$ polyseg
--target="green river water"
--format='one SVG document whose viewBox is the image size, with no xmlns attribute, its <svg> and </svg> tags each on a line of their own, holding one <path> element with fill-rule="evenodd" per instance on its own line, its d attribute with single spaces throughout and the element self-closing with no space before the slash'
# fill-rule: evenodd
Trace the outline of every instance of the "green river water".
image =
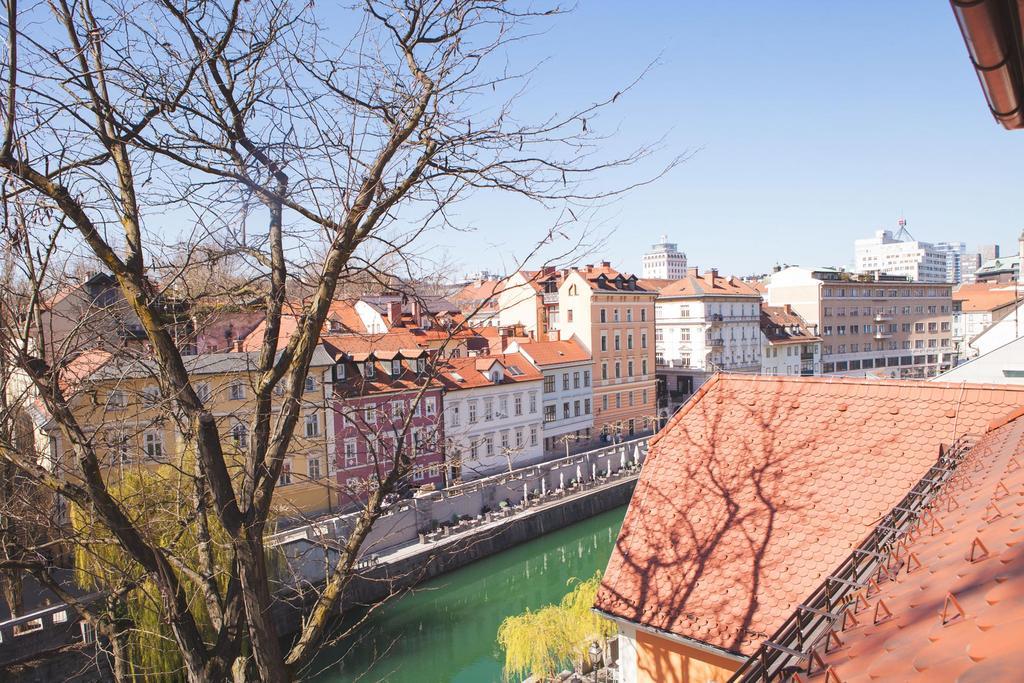
<svg viewBox="0 0 1024 683">
<path fill-rule="evenodd" d="M 584 578 L 604 569 L 627 508 L 621 507 L 546 535 L 430 581 L 372 614 L 357 641 L 342 643 L 323 652 L 312 669 L 321 673 L 314 679 L 320 683 L 387 681 L 391 683 L 500 683 L 503 654 L 495 641 L 498 627 L 505 617 L 558 601 L 570 589 L 566 583 L 570 577 Z"/>
</svg>

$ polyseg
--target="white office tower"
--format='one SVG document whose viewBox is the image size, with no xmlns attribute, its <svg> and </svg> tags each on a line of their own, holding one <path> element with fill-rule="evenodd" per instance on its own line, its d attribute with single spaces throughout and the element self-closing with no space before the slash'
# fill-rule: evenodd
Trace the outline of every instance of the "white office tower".
<svg viewBox="0 0 1024 683">
<path fill-rule="evenodd" d="M 883 273 L 909 277 L 912 281 L 927 282 L 947 282 L 947 262 L 946 255 L 938 250 L 933 244 L 914 240 L 906 229 L 906 220 L 901 218 L 899 222 L 900 229 L 896 236 L 887 230 L 878 230 L 872 238 L 855 240 L 854 248 L 855 254 L 854 271 L 862 273 Z"/>
<path fill-rule="evenodd" d="M 652 250 L 642 256 L 642 265 L 643 279 L 662 279 L 677 280 L 686 276 L 687 258 L 685 253 L 678 251 L 677 244 L 667 242 L 667 235 L 662 235 L 660 242 L 652 246 Z"/>
<path fill-rule="evenodd" d="M 946 260 L 946 282 L 957 284 L 964 282 L 964 278 L 968 275 L 966 271 L 970 270 L 969 275 L 973 275 L 973 270 L 970 269 L 969 263 L 966 258 L 966 246 L 964 242 L 936 242 L 933 247 L 939 252 L 943 254 Z"/>
</svg>

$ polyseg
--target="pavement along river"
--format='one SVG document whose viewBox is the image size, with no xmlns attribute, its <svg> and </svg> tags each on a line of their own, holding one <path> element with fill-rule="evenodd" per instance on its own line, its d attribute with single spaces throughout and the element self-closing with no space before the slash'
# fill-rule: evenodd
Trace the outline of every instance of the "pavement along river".
<svg viewBox="0 0 1024 683">
<path fill-rule="evenodd" d="M 356 637 L 325 650 L 311 669 L 318 683 L 329 683 L 385 681 L 392 683 L 500 683 L 503 654 L 496 641 L 497 628 L 505 617 L 556 602 L 571 589 L 566 584 L 571 577 L 586 578 L 605 567 L 625 513 L 623 506 L 535 539 L 425 583 L 370 615 Z"/>
</svg>

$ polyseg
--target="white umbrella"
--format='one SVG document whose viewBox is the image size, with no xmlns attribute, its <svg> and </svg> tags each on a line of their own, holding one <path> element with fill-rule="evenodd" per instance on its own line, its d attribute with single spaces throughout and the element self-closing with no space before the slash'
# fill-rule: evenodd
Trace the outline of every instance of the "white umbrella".
<svg viewBox="0 0 1024 683">
<path fill-rule="evenodd" d="M 528 487 L 526 483 L 524 481 L 523 488 L 523 499 L 524 503 L 527 501 L 528 497 Z"/>
<path fill-rule="evenodd" d="M 625 452 L 620 453 L 620 469 L 625 469 L 626 465 L 626 459 Z"/>
<path fill-rule="evenodd" d="M 577 483 L 581 483 L 582 481 L 582 473 L 581 469 L 579 465 L 577 465 L 576 470 L 576 477 Z"/>
<path fill-rule="evenodd" d="M 640 460 L 641 454 L 639 445 L 638 444 L 635 448 L 634 455 L 634 464 L 638 465 Z"/>
<path fill-rule="evenodd" d="M 546 495 L 546 476 L 541 479 L 541 494 L 542 496 Z"/>
<path fill-rule="evenodd" d="M 565 486 L 564 485 L 564 474 L 563 472 L 559 472 L 559 489 L 564 490 Z"/>
<path fill-rule="evenodd" d="M 597 477 L 596 476 L 596 464 L 592 464 L 592 481 L 595 481 Z"/>
</svg>

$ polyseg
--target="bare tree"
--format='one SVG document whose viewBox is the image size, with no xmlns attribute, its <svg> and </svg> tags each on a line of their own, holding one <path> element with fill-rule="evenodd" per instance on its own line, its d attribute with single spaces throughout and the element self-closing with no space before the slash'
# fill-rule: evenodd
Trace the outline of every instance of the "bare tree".
<svg viewBox="0 0 1024 683">
<path fill-rule="evenodd" d="M 529 70 L 514 73 L 505 66 L 509 47 L 558 9 L 538 11 L 495 0 L 369 0 L 348 11 L 276 0 L 167 1 L 63 0 L 30 4 L 8 0 L 2 68 L 4 244 L 8 286 L 21 294 L 4 314 L 4 359 L 22 374 L 53 420 L 66 450 L 58 467 L 48 467 L 8 439 L 0 448 L 0 457 L 33 482 L 90 514 L 157 590 L 162 619 L 168 624 L 188 680 L 294 680 L 320 647 L 368 533 L 389 495 L 414 466 L 412 455 L 399 449 L 368 501 L 295 638 L 286 646 L 272 619 L 273 596 L 264 543 L 272 501 L 300 416 L 302 388 L 332 301 L 349 276 L 415 262 L 418 242 L 427 231 L 459 226 L 450 208 L 473 191 L 498 189 L 556 209 L 568 224 L 588 205 L 629 189 L 587 189 L 595 173 L 645 160 L 653 149 L 640 148 L 623 157 L 604 157 L 594 122 L 621 92 L 571 113 L 528 125 L 517 120 L 512 106 Z M 80 348 L 45 354 L 47 303 L 65 287 L 63 263 L 90 258 L 111 274 L 140 331 L 141 355 L 153 363 L 165 405 L 195 463 L 188 474 L 201 554 L 197 571 L 149 533 L 104 475 L 104 453 L 71 407 L 69 370 Z M 168 300 L 229 297 L 237 290 L 259 295 L 263 322 L 247 451 L 233 474 L 225 435 L 195 389 Z M 230 258 L 239 278 L 212 278 L 197 292 L 196 268 Z M 115 612 L 72 603 L 109 636 L 123 632 Z M 224 576 L 213 559 L 213 527 L 223 530 L 228 558 Z M 282 318 L 300 301 L 294 333 L 282 334 Z M 139 588 L 138 581 L 125 581 L 110 599 Z M 41 562 L 29 568 L 45 579 L 47 567 Z M 198 607 L 188 586 L 202 585 Z M 126 677 L 130 668 L 121 661 L 114 673 Z"/>
</svg>

